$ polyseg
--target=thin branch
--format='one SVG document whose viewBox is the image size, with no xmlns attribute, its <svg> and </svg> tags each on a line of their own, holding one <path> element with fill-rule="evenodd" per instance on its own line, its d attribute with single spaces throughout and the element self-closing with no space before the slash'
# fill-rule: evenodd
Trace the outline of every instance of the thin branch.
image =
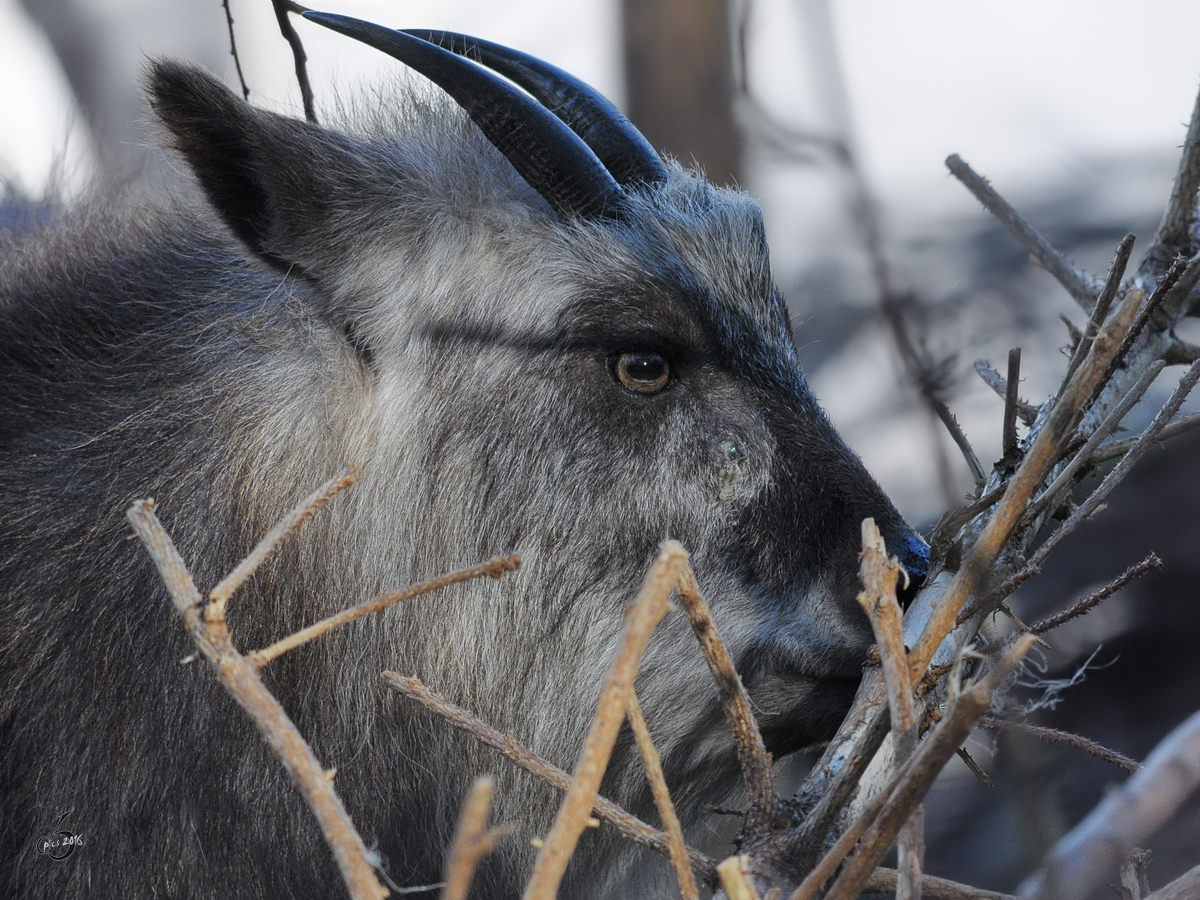
<svg viewBox="0 0 1200 900">
<path fill-rule="evenodd" d="M 641 711 L 635 690 L 630 690 L 627 714 L 643 759 L 648 780 L 667 836 L 670 860 L 676 871 L 682 900 L 698 900 L 698 890 L 688 859 L 681 826 L 669 794 L 661 764 L 661 760 Z"/>
<path fill-rule="evenodd" d="M 1080 735 L 1051 728 L 989 717 L 982 717 L 979 722 L 980 727 L 1007 730 L 1028 735 L 1042 741 L 1071 747 L 1086 753 L 1131 773 L 1136 771 L 1141 767 L 1137 761 Z"/>
<path fill-rule="evenodd" d="M 506 826 L 489 830 L 487 824 L 490 813 L 494 788 L 492 777 L 484 776 L 475 780 L 464 803 L 444 870 L 445 887 L 441 895 L 441 900 L 466 900 L 479 861 L 492 851 L 499 839 L 512 832 L 512 826 Z"/>
<path fill-rule="evenodd" d="M 984 359 L 979 359 L 974 364 L 974 369 L 980 377 L 998 396 L 1007 401 L 1008 388 L 1006 379 Z M 1037 407 L 1027 401 L 1018 398 L 1017 405 L 1017 415 L 1026 426 L 1031 426 L 1036 420 L 1039 411 Z"/>
<path fill-rule="evenodd" d="M 655 628 L 669 608 L 669 599 L 687 565 L 687 554 L 677 542 L 666 541 L 657 560 L 644 582 L 638 599 L 626 622 L 619 650 L 600 694 L 598 705 L 569 789 L 540 851 L 523 896 L 524 900 L 553 900 L 569 860 L 589 818 L 599 786 L 624 718 L 637 669 Z"/>
<path fill-rule="evenodd" d="M 1116 428 L 1137 402 L 1139 402 L 1165 367 L 1165 363 L 1159 360 L 1152 363 L 1112 409 L 1079 450 L 1075 452 L 1070 461 L 1059 473 L 1054 480 L 1034 501 L 1026 512 L 1025 519 L 1031 522 L 1073 484 L 1076 475 L 1088 464 L 1097 448 Z"/>
<path fill-rule="evenodd" d="M 987 774 L 971 756 L 964 747 L 959 747 L 956 752 L 959 758 L 984 786 L 990 789 L 995 787 L 994 783 Z"/>
<path fill-rule="evenodd" d="M 1136 237 L 1130 232 L 1119 243 L 1103 289 L 1092 310 L 1087 325 L 1078 340 L 1061 384 L 1065 385 L 1091 349 L 1091 345 L 1107 317 L 1112 304 L 1116 297 L 1133 249 Z"/>
<path fill-rule="evenodd" d="M 1009 351 L 1007 380 L 1002 432 L 1003 457 L 1006 463 L 1015 465 L 1018 458 L 1018 439 L 1016 426 L 1020 403 L 1019 392 L 1021 348 L 1014 348 Z"/>
<path fill-rule="evenodd" d="M 1088 816 L 1054 846 L 1042 869 L 1022 885 L 1021 895 L 1032 900 L 1081 900 L 1114 871 L 1130 848 L 1142 845 L 1169 819 L 1200 783 L 1200 713 L 1196 713 L 1167 736 L 1146 759 L 1140 770 L 1118 789 L 1108 794 Z"/>
<path fill-rule="evenodd" d="M 521 744 L 513 736 L 503 734 L 467 710 L 453 703 L 426 686 L 415 676 L 408 677 L 389 671 L 382 676 L 387 685 L 398 693 L 417 701 L 452 725 L 499 752 L 511 762 L 558 790 L 565 792 L 571 787 L 570 775 Z M 593 811 L 596 817 L 614 827 L 623 838 L 643 845 L 669 859 L 668 837 L 606 798 L 598 795 L 594 800 Z M 716 861 L 699 851 L 689 848 L 687 852 L 693 869 L 710 888 L 717 884 Z"/>
<path fill-rule="evenodd" d="M 1090 395 L 1136 315 L 1138 298 L 1136 290 L 1124 300 L 1095 341 L 1088 358 L 1058 397 L 1016 471 L 1008 482 L 1005 492 L 938 604 L 932 611 L 909 657 L 914 682 L 919 681 L 944 638 L 954 630 L 957 618 L 967 601 L 991 574 L 995 561 L 1020 522 L 1034 492 L 1056 462 L 1060 445 L 1073 427 L 1081 402 Z"/>
<path fill-rule="evenodd" d="M 1197 95 L 1171 195 L 1155 239 L 1156 244 L 1162 244 L 1177 250 L 1190 250 L 1193 242 L 1196 215 L 1197 193 L 1200 188 L 1200 95 Z"/>
<path fill-rule="evenodd" d="M 127 512 L 127 519 L 152 556 L 191 637 L 227 691 L 249 715 L 308 803 L 334 856 L 351 897 L 355 900 L 381 900 L 388 894 L 375 875 L 372 858 L 333 788 L 332 781 L 275 697 L 262 684 L 254 667 L 235 650 L 222 616 L 200 616 L 203 602 L 178 551 L 154 514 L 152 501 L 137 501 Z"/>
<path fill-rule="evenodd" d="M 250 91 L 244 77 L 236 44 L 234 24 L 230 6 L 230 0 L 221 0 L 227 21 L 227 27 L 230 40 L 230 49 L 244 100 L 249 101 Z"/>
<path fill-rule="evenodd" d="M 1092 461 L 1094 465 L 1125 455 L 1134 447 L 1139 438 L 1135 437 L 1111 443 L 1100 447 L 1093 456 Z M 1200 426 L 1200 413 L 1192 413 L 1173 421 L 1162 429 L 1159 434 L 1157 440 L 1161 442 Z"/>
<path fill-rule="evenodd" d="M 1037 263 L 1059 282 L 1085 311 L 1091 310 L 1096 298 L 1093 278 L 1070 264 L 1051 244 L 978 174 L 955 153 L 946 159 L 946 166 L 1031 255 Z"/>
<path fill-rule="evenodd" d="M 1200 361 L 1184 375 L 1176 389 L 1150 425 L 1144 430 L 1130 450 L 1104 479 L 1099 486 L 1041 546 L 1030 561 L 1031 565 L 1041 565 L 1057 545 L 1097 510 L 1100 505 L 1123 479 L 1156 440 L 1166 425 L 1176 414 L 1184 401 L 1200 379 Z"/>
<path fill-rule="evenodd" d="M 228 601 L 234 592 L 252 576 L 257 569 L 287 537 L 299 528 L 337 494 L 355 483 L 360 466 L 352 465 L 345 468 L 298 504 L 267 533 L 252 550 L 209 594 L 210 600 L 223 615 Z"/>
<path fill-rule="evenodd" d="M 1036 623 L 1029 630 L 1036 634 L 1042 634 L 1082 615 L 1135 580 L 1154 570 L 1162 567 L 1162 562 L 1155 553 L 1150 553 L 1145 559 L 1129 568 L 1106 585 L 1075 602 L 1071 606 Z"/>
<path fill-rule="evenodd" d="M 772 823 L 780 816 L 783 804 L 775 789 L 770 757 L 766 750 L 749 698 L 717 629 L 691 569 L 687 566 L 679 576 L 678 595 L 686 616 L 699 642 L 716 685 L 727 720 L 734 734 L 743 775 L 751 801 L 747 816 L 747 831 Z"/>
<path fill-rule="evenodd" d="M 313 94 L 307 72 L 307 56 L 300 38 L 291 23 L 289 13 L 301 14 L 309 9 L 289 0 L 271 0 L 280 32 L 290 46 L 294 58 L 296 75 L 301 93 L 306 120 L 312 123 L 317 123 Z"/>
<path fill-rule="evenodd" d="M 927 900 L 1017 900 L 1011 895 L 980 889 L 945 879 L 925 875 L 922 879 L 922 896 Z M 892 894 L 896 892 L 897 873 L 895 869 L 877 868 L 864 885 L 863 893 L 872 894 Z"/>
<path fill-rule="evenodd" d="M 886 686 L 895 746 L 895 766 L 901 766 L 915 753 L 918 737 L 917 724 L 901 621 L 902 614 L 896 598 L 897 579 L 904 570 L 897 558 L 888 558 L 884 541 L 873 519 L 868 517 L 862 523 L 862 544 L 860 576 L 864 589 L 857 598 L 869 618 L 877 643 Z M 918 807 L 902 828 L 898 852 L 898 869 L 900 876 L 896 900 L 920 900 L 924 849 L 922 808 Z"/>
<path fill-rule="evenodd" d="M 994 663 L 990 672 L 979 682 L 963 689 L 952 701 L 943 718 L 898 775 L 885 803 L 863 836 L 857 851 L 846 863 L 837 880 L 826 895 L 826 900 L 853 900 L 859 896 L 866 881 L 886 854 L 899 831 L 926 794 L 932 783 L 990 705 L 993 692 L 1001 685 L 1035 640 L 1034 636 L 1026 634 L 1020 637 L 1005 656 Z"/>
<path fill-rule="evenodd" d="M 455 584 L 482 577 L 501 578 L 504 573 L 514 571 L 520 566 L 520 556 L 513 555 L 506 557 L 497 557 L 486 563 L 445 575 L 389 593 L 333 615 L 288 636 L 262 649 L 248 653 L 247 657 L 255 667 L 261 668 L 277 657 L 355 619 L 378 612 L 392 605 L 409 600 L 426 593 Z"/>
</svg>

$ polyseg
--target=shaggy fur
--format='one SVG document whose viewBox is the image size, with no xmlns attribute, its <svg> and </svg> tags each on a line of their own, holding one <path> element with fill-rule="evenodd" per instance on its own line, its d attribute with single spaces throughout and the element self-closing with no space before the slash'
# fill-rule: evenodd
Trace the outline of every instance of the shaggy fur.
<svg viewBox="0 0 1200 900">
<path fill-rule="evenodd" d="M 247 651 L 374 594 L 511 551 L 525 560 L 517 575 L 452 588 L 352 624 L 270 664 L 263 676 L 336 779 L 351 816 L 399 885 L 437 882 L 462 795 L 479 772 L 497 775 L 496 817 L 519 829 L 481 869 L 476 896 L 516 897 L 556 806 L 556 794 L 382 687 L 380 670 L 409 671 L 568 769 L 580 746 L 629 603 L 664 537 L 682 540 L 759 711 L 769 747 L 777 756 L 828 737 L 852 697 L 871 636 L 855 601 L 860 519 L 871 515 L 917 568 L 922 547 L 820 411 L 802 378 L 784 305 L 772 284 L 759 209 L 746 195 L 718 189 L 675 166 L 665 188 L 633 195 L 623 221 L 561 221 L 452 105 L 412 91 L 367 129 L 337 132 L 253 110 L 203 72 L 159 63 L 151 74 L 152 103 L 194 183 L 153 200 L 86 202 L 1 235 L 0 249 L 0 894 L 24 897 L 323 898 L 343 895 L 332 858 L 285 772 L 203 664 L 179 665 L 191 650 L 156 573 L 122 517 L 133 499 L 151 496 L 203 591 L 215 583 L 294 502 L 347 462 L 363 464 L 359 483 L 308 524 L 231 602 L 234 639 Z M 703 803 L 726 796 L 738 779 L 735 753 L 702 657 L 681 615 L 665 619 L 639 673 L 639 692 L 688 830 L 704 828 Z M 664 863 L 598 829 L 585 835 L 560 896 L 616 897 L 670 883 Z M 611 375 L 614 354 L 661 351 L 672 364 L 671 385 L 653 396 L 629 392 Z M 623 734 L 603 789 L 616 800 L 656 822 L 633 743 Z M 36 843 L 61 817 L 85 842 L 62 862 L 37 854 Z"/>
</svg>

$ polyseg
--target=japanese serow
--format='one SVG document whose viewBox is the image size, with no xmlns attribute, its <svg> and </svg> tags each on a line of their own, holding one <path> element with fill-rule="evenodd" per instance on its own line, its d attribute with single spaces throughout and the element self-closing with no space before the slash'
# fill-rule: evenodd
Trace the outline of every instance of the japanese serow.
<svg viewBox="0 0 1200 900">
<path fill-rule="evenodd" d="M 358 482 L 289 541 L 232 600 L 228 622 L 246 651 L 371 596 L 508 552 L 524 559 L 517 574 L 458 586 L 355 622 L 269 664 L 262 675 L 335 779 L 350 815 L 396 884 L 437 883 L 462 798 L 477 774 L 497 776 L 495 819 L 520 825 L 478 873 L 477 897 L 517 897 L 559 796 L 382 684 L 381 670 L 409 671 L 567 770 L 574 764 L 631 602 L 663 539 L 683 543 L 777 757 L 829 738 L 851 700 L 873 638 L 856 601 L 861 520 L 870 515 L 915 577 L 925 568 L 923 546 L 827 419 L 804 382 L 784 302 L 772 281 L 760 210 L 752 200 L 659 157 L 612 105 L 574 78 L 527 55 L 455 34 L 394 31 L 330 15 L 317 20 L 391 53 L 442 87 L 402 87 L 383 109 L 336 130 L 254 109 L 201 70 L 161 61 L 148 71 L 149 101 L 182 173 L 182 186 L 77 202 L 3 236 L 0 300 L 0 894 L 17 897 L 322 898 L 345 896 L 337 868 L 301 798 L 252 725 L 202 664 L 180 665 L 194 650 L 124 513 L 134 499 L 150 496 L 203 591 L 214 585 L 299 498 L 348 463 L 362 464 Z M 687 831 L 705 831 L 704 803 L 725 800 L 739 781 L 736 752 L 703 658 L 682 615 L 664 619 L 640 668 L 637 687 Z M 654 896 L 675 883 L 666 862 L 600 828 L 584 835 L 560 897 Z M 648 820 L 657 821 L 633 740 L 621 736 L 602 791 Z M 79 837 L 70 856 L 38 852 L 39 837 L 62 830 Z"/>
</svg>

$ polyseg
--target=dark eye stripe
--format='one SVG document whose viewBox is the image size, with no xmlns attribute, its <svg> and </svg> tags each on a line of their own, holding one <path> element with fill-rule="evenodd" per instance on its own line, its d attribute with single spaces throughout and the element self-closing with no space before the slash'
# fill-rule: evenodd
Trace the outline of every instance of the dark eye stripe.
<svg viewBox="0 0 1200 900">
<path fill-rule="evenodd" d="M 631 390 L 641 393 L 654 393 L 663 389 L 670 380 L 670 366 L 666 358 L 656 353 L 630 352 L 621 354 L 617 357 L 613 366 L 614 375 L 621 384 Z"/>
</svg>

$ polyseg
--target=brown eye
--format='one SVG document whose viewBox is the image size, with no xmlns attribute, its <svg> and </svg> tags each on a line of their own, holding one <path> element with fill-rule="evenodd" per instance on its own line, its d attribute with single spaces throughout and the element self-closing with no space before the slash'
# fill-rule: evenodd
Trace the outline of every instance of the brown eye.
<svg viewBox="0 0 1200 900">
<path fill-rule="evenodd" d="M 621 384 L 631 390 L 641 393 L 654 393 L 663 389 L 668 383 L 670 376 L 670 365 L 664 357 L 656 353 L 623 353 L 616 357 L 613 366 L 614 375 Z"/>
</svg>

